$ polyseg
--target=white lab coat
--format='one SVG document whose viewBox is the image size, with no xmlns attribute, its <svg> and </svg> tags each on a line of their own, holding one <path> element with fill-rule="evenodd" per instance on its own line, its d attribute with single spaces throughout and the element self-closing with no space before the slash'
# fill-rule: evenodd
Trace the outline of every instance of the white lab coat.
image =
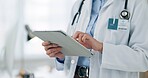
<svg viewBox="0 0 148 78">
<path fill-rule="evenodd" d="M 148 4 L 147 0 L 128 0 L 128 9 L 130 13 L 130 17 L 127 30 L 111 30 L 107 28 L 108 24 L 108 19 L 111 18 L 116 18 L 120 19 L 119 17 L 120 13 L 123 9 L 124 8 L 125 0 L 107 0 L 107 1 L 102 8 L 99 14 L 99 18 L 97 21 L 94 33 L 94 38 L 101 42 L 103 42 L 103 54 L 93 51 L 96 54 L 94 56 L 90 58 L 90 67 L 89 78 L 139 78 L 139 72 L 143 72 L 147 70 L 148 70 Z M 71 25 L 74 15 L 78 10 L 79 6 L 82 1 L 83 0 L 77 0 L 77 1 L 74 5 L 71 16 L 72 18 L 69 25 L 67 33 L 72 36 L 75 31 L 80 31 L 85 32 L 87 26 L 90 18 L 91 8 L 92 4 L 92 0 L 85 0 L 82 10 L 81 16 L 80 17 L 78 23 L 75 23 L 72 27 Z M 67 73 L 67 78 L 73 78 L 78 59 L 77 55 L 72 57 L 66 56 L 64 66 L 61 64 L 57 62 L 57 69 L 64 69 Z"/>
</svg>

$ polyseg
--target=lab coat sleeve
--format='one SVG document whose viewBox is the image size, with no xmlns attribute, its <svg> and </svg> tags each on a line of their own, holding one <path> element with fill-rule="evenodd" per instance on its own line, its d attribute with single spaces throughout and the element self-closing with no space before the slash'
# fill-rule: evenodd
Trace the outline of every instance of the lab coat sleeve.
<svg viewBox="0 0 148 78">
<path fill-rule="evenodd" d="M 104 41 L 103 46 L 102 63 L 101 67 L 103 68 L 115 70 L 118 70 L 132 72 L 143 72 L 148 70 L 148 3 L 145 3 L 144 2 L 144 0 L 142 0 L 143 2 L 142 4 L 142 2 L 137 5 L 136 6 L 134 10 L 131 22 L 130 36 L 128 45 L 118 45 L 106 43 Z M 145 1 L 146 2 L 146 0 Z"/>
<path fill-rule="evenodd" d="M 74 4 L 71 11 L 70 18 L 67 29 L 67 33 L 70 35 L 72 35 L 72 34 L 71 30 L 72 32 L 71 28 L 72 26 L 73 28 L 72 23 L 74 16 L 78 10 L 77 6 L 78 8 L 80 1 L 81 0 L 77 0 Z"/>
<path fill-rule="evenodd" d="M 66 33 L 67 31 L 67 34 L 72 35 L 72 33 L 71 30 L 72 32 L 71 28 L 72 26 L 71 25 L 74 15 L 78 9 L 74 7 L 77 7 L 78 5 L 78 1 L 80 4 L 79 0 L 77 0 L 74 4 L 72 8 L 71 15 L 70 13 L 70 18 L 71 18 L 68 25 L 67 29 Z M 64 67 L 65 61 L 64 64 L 59 62 L 56 60 L 55 59 L 56 65 L 56 69 L 60 71 L 60 70 L 64 70 Z"/>
<path fill-rule="evenodd" d="M 60 71 L 64 70 L 64 64 L 59 62 L 55 59 L 56 67 L 57 70 Z"/>
</svg>

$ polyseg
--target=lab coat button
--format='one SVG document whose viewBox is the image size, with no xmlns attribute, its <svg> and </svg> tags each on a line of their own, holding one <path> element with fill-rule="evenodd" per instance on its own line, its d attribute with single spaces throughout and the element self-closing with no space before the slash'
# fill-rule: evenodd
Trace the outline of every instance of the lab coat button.
<svg viewBox="0 0 148 78">
<path fill-rule="evenodd" d="M 75 62 L 75 60 L 71 60 L 71 63 L 74 64 Z"/>
</svg>

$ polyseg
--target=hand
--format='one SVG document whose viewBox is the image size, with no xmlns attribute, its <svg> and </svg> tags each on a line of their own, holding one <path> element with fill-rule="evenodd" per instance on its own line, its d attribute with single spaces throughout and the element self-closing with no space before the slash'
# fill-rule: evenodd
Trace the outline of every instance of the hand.
<svg viewBox="0 0 148 78">
<path fill-rule="evenodd" d="M 74 39 L 78 41 L 78 42 L 84 46 L 89 49 L 93 49 L 93 50 L 102 52 L 103 47 L 103 43 L 100 42 L 95 39 L 91 36 L 89 34 L 78 31 L 73 35 L 73 37 Z"/>
<path fill-rule="evenodd" d="M 43 41 L 42 46 L 44 46 L 46 53 L 49 57 L 56 57 L 60 59 L 64 58 L 64 54 L 61 52 L 62 48 L 62 47 L 57 44 L 48 42 L 44 42 Z"/>
</svg>

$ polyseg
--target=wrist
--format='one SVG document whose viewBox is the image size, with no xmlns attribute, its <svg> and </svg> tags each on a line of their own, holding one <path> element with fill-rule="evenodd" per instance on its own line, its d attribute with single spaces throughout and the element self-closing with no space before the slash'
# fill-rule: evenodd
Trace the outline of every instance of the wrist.
<svg viewBox="0 0 148 78">
<path fill-rule="evenodd" d="M 97 41 L 93 41 L 95 42 L 91 44 L 95 44 L 92 46 L 92 50 L 93 49 L 96 51 L 102 52 L 103 50 L 103 43 L 100 42 L 96 40 Z"/>
<path fill-rule="evenodd" d="M 102 55 L 103 49 L 103 43 L 100 43 L 100 51 L 99 51 Z"/>
<path fill-rule="evenodd" d="M 103 48 L 103 43 L 100 43 L 100 48 L 99 50 L 102 54 Z"/>
<path fill-rule="evenodd" d="M 59 63 L 63 63 L 64 65 L 65 58 L 56 58 L 56 59 Z"/>
<path fill-rule="evenodd" d="M 98 51 L 102 53 L 103 49 L 103 43 L 99 42 L 98 42 L 97 46 L 96 44 L 97 48 L 96 51 Z"/>
</svg>

